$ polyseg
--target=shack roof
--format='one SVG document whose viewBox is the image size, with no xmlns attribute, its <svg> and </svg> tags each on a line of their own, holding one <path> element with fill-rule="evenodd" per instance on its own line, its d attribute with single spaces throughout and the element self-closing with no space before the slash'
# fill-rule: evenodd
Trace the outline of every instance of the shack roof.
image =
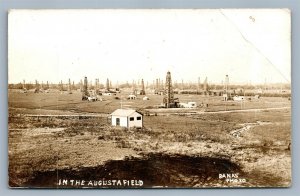
<svg viewBox="0 0 300 196">
<path fill-rule="evenodd" d="M 112 113 L 110 114 L 113 116 L 129 116 L 136 112 L 140 114 L 142 114 L 136 111 L 137 110 L 129 109 L 118 109 L 116 110 Z"/>
</svg>

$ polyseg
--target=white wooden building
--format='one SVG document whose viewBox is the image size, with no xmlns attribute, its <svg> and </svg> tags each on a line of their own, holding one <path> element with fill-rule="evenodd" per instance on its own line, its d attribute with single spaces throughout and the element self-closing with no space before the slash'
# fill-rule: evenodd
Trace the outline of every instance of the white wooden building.
<svg viewBox="0 0 300 196">
<path fill-rule="evenodd" d="M 128 95 L 128 98 L 126 99 L 135 100 L 137 97 L 134 95 Z"/>
<path fill-rule="evenodd" d="M 233 100 L 236 101 L 244 101 L 245 99 L 245 97 L 243 96 L 237 96 L 237 95 L 233 97 Z"/>
<path fill-rule="evenodd" d="M 131 127 L 143 127 L 143 115 L 140 113 L 132 109 L 118 109 L 111 113 L 111 122 L 112 126 L 118 126 L 130 128 Z"/>
</svg>

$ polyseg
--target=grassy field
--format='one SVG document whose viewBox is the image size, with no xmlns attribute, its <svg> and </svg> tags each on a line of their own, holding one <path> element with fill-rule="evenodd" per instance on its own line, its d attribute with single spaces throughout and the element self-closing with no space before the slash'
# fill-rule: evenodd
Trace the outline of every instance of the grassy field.
<svg viewBox="0 0 300 196">
<path fill-rule="evenodd" d="M 141 109 L 154 108 L 161 104 L 164 97 L 160 95 L 146 94 L 151 99 L 146 102 L 141 99 L 145 96 L 139 95 L 136 100 L 128 100 L 126 99 L 129 94 L 129 92 L 118 93 L 117 96 L 100 96 L 104 101 L 91 102 L 81 101 L 81 92 L 73 92 L 73 94 L 68 94 L 67 92 L 51 91 L 47 94 L 43 93 L 21 93 L 15 90 L 10 90 L 8 95 L 9 103 L 9 108 L 19 108 L 35 110 L 62 110 L 62 112 L 70 111 L 75 112 L 105 113 L 110 113 L 116 109 L 120 108 L 121 106 L 130 108 Z M 275 97 L 263 97 L 259 99 L 253 99 L 242 102 L 230 101 L 226 102 L 222 101 L 222 97 L 218 96 L 187 95 L 174 95 L 182 102 L 186 103 L 190 101 L 196 102 L 199 107 L 202 103 L 206 106 L 202 108 L 206 111 L 220 111 L 246 109 L 260 108 L 286 107 L 290 107 L 290 102 L 287 98 Z M 118 100 L 114 97 L 120 98 Z M 38 114 L 41 111 L 37 111 Z"/>
<path fill-rule="evenodd" d="M 81 101 L 81 93 L 63 94 L 55 92 L 44 94 L 9 92 L 9 166 L 10 186 L 16 187 L 34 185 L 38 186 L 51 187 L 55 186 L 56 175 L 69 176 L 80 178 L 87 177 L 84 173 L 89 172 L 102 171 L 104 176 L 90 175 L 94 178 L 106 177 L 111 173 L 120 178 L 126 176 L 133 179 L 141 179 L 145 181 L 145 186 L 192 187 L 240 187 L 257 186 L 262 187 L 289 186 L 291 182 L 291 153 L 289 147 L 291 140 L 291 112 L 289 108 L 271 111 L 224 113 L 196 113 L 192 115 L 180 115 L 172 114 L 153 116 L 144 116 L 144 129 L 129 129 L 112 127 L 106 117 L 83 119 L 38 118 L 25 116 L 24 114 L 69 114 L 102 113 L 108 114 L 120 107 L 121 101 L 109 96 L 102 97 L 104 101 L 91 102 Z M 227 110 L 240 110 L 240 103 L 232 102 L 223 103 L 220 97 L 205 97 L 194 95 L 178 95 L 181 102 L 195 101 L 199 104 L 203 102 L 208 104 L 207 108 L 188 109 L 185 111 L 224 111 L 224 103 Z M 275 98 L 269 97 L 245 102 L 243 109 L 260 108 L 290 107 L 290 102 L 285 98 Z M 160 104 L 163 96 L 155 95 L 147 95 L 151 100 L 143 101 L 141 95 L 138 100 L 123 100 L 122 104 L 134 108 L 143 110 Z M 218 178 L 218 174 L 223 173 L 238 173 L 245 181 L 238 183 L 230 183 Z M 156 175 L 157 169 L 164 178 L 160 181 L 157 176 L 142 176 L 140 171 L 148 171 Z M 126 97 L 126 93 L 121 93 L 119 97 Z M 196 171 L 192 165 L 199 165 Z M 106 173 L 103 167 L 110 171 Z"/>
</svg>

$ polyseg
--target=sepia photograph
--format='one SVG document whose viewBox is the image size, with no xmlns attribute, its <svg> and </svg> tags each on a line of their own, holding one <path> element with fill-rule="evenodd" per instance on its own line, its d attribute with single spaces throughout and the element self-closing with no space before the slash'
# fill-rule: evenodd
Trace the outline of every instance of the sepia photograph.
<svg viewBox="0 0 300 196">
<path fill-rule="evenodd" d="M 291 126 L 291 10 L 277 9 L 59 9 L 11 9 L 8 14 L 8 184 L 9 188 L 53 188 L 66 189 L 75 188 L 108 189 L 181 188 L 231 188 L 290 187 L 292 183 Z"/>
</svg>

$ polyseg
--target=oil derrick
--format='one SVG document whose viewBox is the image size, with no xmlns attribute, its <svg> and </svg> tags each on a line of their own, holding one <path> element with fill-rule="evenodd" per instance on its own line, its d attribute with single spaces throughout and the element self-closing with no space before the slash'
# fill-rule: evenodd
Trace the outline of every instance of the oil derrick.
<svg viewBox="0 0 300 196">
<path fill-rule="evenodd" d="M 265 92 L 268 88 L 267 87 L 267 79 L 265 77 L 264 88 Z"/>
<path fill-rule="evenodd" d="M 160 92 L 161 88 L 161 81 L 159 77 L 158 82 L 158 89 Z"/>
<path fill-rule="evenodd" d="M 159 88 L 159 83 L 158 79 L 156 79 L 155 92 L 155 94 L 158 94 Z"/>
<path fill-rule="evenodd" d="M 96 78 L 95 81 L 95 93 L 98 94 L 99 94 L 99 79 Z"/>
<path fill-rule="evenodd" d="M 68 93 L 71 94 L 72 94 L 71 83 L 71 81 L 69 77 L 68 88 Z"/>
<path fill-rule="evenodd" d="M 230 92 L 229 94 L 229 76 L 227 75 L 225 76 L 224 89 L 224 94 L 223 95 L 224 101 L 228 101 L 228 100 L 232 99 L 231 94 Z"/>
<path fill-rule="evenodd" d="M 117 85 L 116 90 L 118 90 L 119 92 L 120 87 L 119 86 L 119 82 L 117 80 Z"/>
<path fill-rule="evenodd" d="M 95 82 L 95 89 L 97 90 L 99 87 L 98 83 L 99 85 L 99 81 L 96 77 Z"/>
<path fill-rule="evenodd" d="M 80 83 L 80 92 L 83 92 L 83 83 L 81 78 Z"/>
<path fill-rule="evenodd" d="M 23 87 L 22 85 L 24 91 L 25 89 L 26 91 L 26 84 L 24 79 L 23 81 Z"/>
<path fill-rule="evenodd" d="M 144 81 L 142 78 L 141 83 L 141 88 L 142 88 L 140 92 L 140 95 L 145 95 L 146 93 L 145 92 Z"/>
<path fill-rule="evenodd" d="M 201 81 L 199 76 L 198 78 L 197 91 L 200 91 Z"/>
<path fill-rule="evenodd" d="M 87 100 L 89 96 L 88 89 L 88 81 L 86 76 L 84 79 L 83 89 L 82 94 L 82 100 Z"/>
<path fill-rule="evenodd" d="M 72 87 L 71 89 L 73 90 L 76 90 L 75 83 L 73 80 Z"/>
<path fill-rule="evenodd" d="M 90 80 L 89 89 L 92 90 L 93 89 L 92 80 Z"/>
<path fill-rule="evenodd" d="M 133 95 L 137 95 L 135 83 L 134 79 L 132 82 L 132 93 Z"/>
<path fill-rule="evenodd" d="M 171 77 L 171 73 L 168 71 L 166 76 L 165 89 L 164 97 L 163 102 L 166 108 L 170 108 L 177 107 L 178 99 L 174 99 L 174 94 L 173 90 Z"/>
<path fill-rule="evenodd" d="M 59 86 L 60 86 L 60 91 L 63 91 L 63 84 L 62 79 Z"/>
<path fill-rule="evenodd" d="M 25 93 L 27 93 L 27 90 L 25 80 L 23 80 L 23 84 L 22 85 L 24 94 Z"/>
<path fill-rule="evenodd" d="M 206 76 L 203 86 L 203 90 L 206 92 L 209 90 L 208 87 L 207 77 Z"/>
<path fill-rule="evenodd" d="M 35 91 L 33 92 L 38 93 L 39 93 L 40 88 L 39 90 L 39 84 L 37 80 L 35 80 Z"/>
<path fill-rule="evenodd" d="M 47 80 L 46 87 L 47 91 L 49 88 L 49 82 Z"/>
<path fill-rule="evenodd" d="M 110 91 L 110 86 L 109 79 L 107 77 L 106 86 L 106 91 Z"/>
<path fill-rule="evenodd" d="M 153 80 L 152 83 L 152 90 L 155 90 L 155 80 Z"/>
<path fill-rule="evenodd" d="M 226 93 L 228 93 L 226 92 L 230 89 L 228 89 L 229 85 L 229 77 L 227 74 L 225 77 L 224 89 Z"/>
</svg>

